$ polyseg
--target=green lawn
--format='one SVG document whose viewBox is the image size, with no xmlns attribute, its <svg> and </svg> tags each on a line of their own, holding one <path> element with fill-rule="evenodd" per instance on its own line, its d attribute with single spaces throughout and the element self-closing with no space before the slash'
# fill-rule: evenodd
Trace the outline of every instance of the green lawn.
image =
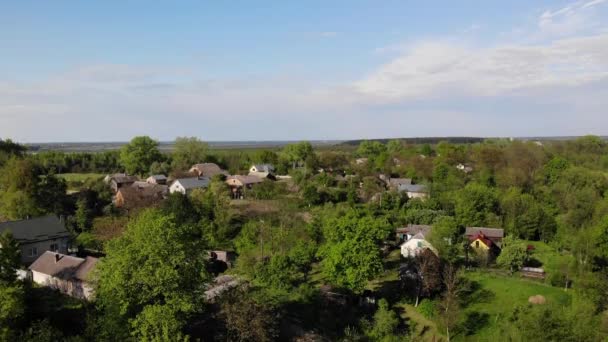
<svg viewBox="0 0 608 342">
<path fill-rule="evenodd" d="M 67 193 L 69 194 L 80 191 L 84 183 L 89 180 L 97 180 L 102 179 L 106 175 L 97 173 L 63 173 L 56 176 L 65 180 L 67 184 Z"/>
<path fill-rule="evenodd" d="M 532 258 L 537 260 L 541 262 L 544 269 L 548 277 L 552 274 L 559 271 L 574 260 L 571 254 L 564 252 L 560 252 L 543 242 L 535 241 L 528 241 L 527 243 L 535 247 Z"/>
<path fill-rule="evenodd" d="M 66 182 L 84 182 L 90 179 L 100 179 L 106 176 L 104 174 L 94 173 L 64 173 L 62 174 L 58 174 L 57 176 L 66 180 Z"/>
<path fill-rule="evenodd" d="M 480 287 L 472 294 L 470 303 L 463 311 L 464 315 L 476 312 L 481 319 L 474 335 L 468 336 L 461 335 L 455 336 L 455 340 L 484 341 L 500 338 L 499 324 L 508 318 L 515 307 L 528 303 L 528 297 L 535 295 L 542 295 L 550 302 L 565 305 L 569 305 L 571 301 L 571 293 L 533 280 L 523 279 L 517 276 L 510 277 L 492 274 L 482 271 L 466 272 L 466 278 L 477 283 Z"/>
</svg>

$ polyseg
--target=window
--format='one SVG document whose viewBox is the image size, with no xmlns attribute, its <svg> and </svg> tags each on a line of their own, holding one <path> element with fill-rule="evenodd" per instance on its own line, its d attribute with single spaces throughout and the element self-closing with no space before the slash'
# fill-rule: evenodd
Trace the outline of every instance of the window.
<svg viewBox="0 0 608 342">
<path fill-rule="evenodd" d="M 479 240 L 475 241 L 475 247 L 478 248 L 479 248 Z"/>
<path fill-rule="evenodd" d="M 50 245 L 50 251 L 57 252 L 59 249 L 59 247 L 57 243 L 54 243 Z"/>
<path fill-rule="evenodd" d="M 36 247 L 35 247 L 28 249 L 28 256 L 33 257 L 38 255 L 38 252 Z"/>
</svg>

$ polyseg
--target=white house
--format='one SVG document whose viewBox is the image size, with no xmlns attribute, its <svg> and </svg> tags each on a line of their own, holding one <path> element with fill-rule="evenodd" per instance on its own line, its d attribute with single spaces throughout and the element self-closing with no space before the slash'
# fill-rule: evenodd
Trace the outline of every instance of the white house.
<svg viewBox="0 0 608 342">
<path fill-rule="evenodd" d="M 436 249 L 427 241 L 422 233 L 418 233 L 408 240 L 401 245 L 401 252 L 402 256 L 406 257 L 415 257 L 424 250 L 428 248 L 436 254 L 437 254 Z"/>
<path fill-rule="evenodd" d="M 200 188 L 207 188 L 210 182 L 209 178 L 205 177 L 193 177 L 191 178 L 183 178 L 177 179 L 173 182 L 169 188 L 169 193 L 181 193 L 185 195 L 191 192 L 192 190 Z"/>
<path fill-rule="evenodd" d="M 402 184 L 398 186 L 397 190 L 400 192 L 406 192 L 407 196 L 410 198 L 419 198 L 424 199 L 428 197 L 429 196 L 428 191 L 426 186 L 422 184 Z"/>
<path fill-rule="evenodd" d="M 98 261 L 98 259 L 92 257 L 80 258 L 58 253 L 47 251 L 40 256 L 29 268 L 32 273 L 32 281 L 42 286 L 50 287 L 70 296 L 82 299 L 90 299 L 93 293 L 93 289 L 89 284 L 87 277 Z"/>
</svg>

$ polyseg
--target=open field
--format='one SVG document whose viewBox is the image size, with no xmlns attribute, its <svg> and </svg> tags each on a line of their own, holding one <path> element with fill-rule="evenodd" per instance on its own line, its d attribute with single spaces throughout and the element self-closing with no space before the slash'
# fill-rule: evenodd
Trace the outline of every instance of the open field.
<svg viewBox="0 0 608 342">
<path fill-rule="evenodd" d="M 57 176 L 64 179 L 67 182 L 84 182 L 90 179 L 99 179 L 105 177 L 105 175 L 104 174 L 94 173 L 66 173 L 62 174 L 58 174 Z"/>
</svg>

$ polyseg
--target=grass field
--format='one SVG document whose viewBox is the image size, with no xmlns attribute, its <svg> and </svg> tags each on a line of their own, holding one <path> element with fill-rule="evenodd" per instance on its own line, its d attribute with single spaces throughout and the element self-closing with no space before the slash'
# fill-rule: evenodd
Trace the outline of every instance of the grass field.
<svg viewBox="0 0 608 342">
<path fill-rule="evenodd" d="M 64 179 L 67 182 L 84 182 L 90 179 L 100 179 L 106 176 L 104 174 L 94 173 L 64 173 L 62 174 L 58 174 L 57 176 Z"/>
<path fill-rule="evenodd" d="M 507 319 L 516 307 L 528 303 L 529 296 L 540 295 L 545 297 L 549 303 L 556 303 L 562 305 L 569 305 L 571 301 L 571 294 L 561 289 L 531 280 L 520 278 L 516 276 L 511 277 L 492 274 L 482 271 L 466 272 L 466 278 L 479 285 L 477 290 L 470 296 L 471 300 L 463 311 L 464 315 L 476 313 L 473 317 L 477 317 L 478 325 L 474 335 L 466 336 L 462 334 L 455 336 L 455 340 L 478 341 L 484 341 L 500 339 L 499 323 Z"/>
</svg>

